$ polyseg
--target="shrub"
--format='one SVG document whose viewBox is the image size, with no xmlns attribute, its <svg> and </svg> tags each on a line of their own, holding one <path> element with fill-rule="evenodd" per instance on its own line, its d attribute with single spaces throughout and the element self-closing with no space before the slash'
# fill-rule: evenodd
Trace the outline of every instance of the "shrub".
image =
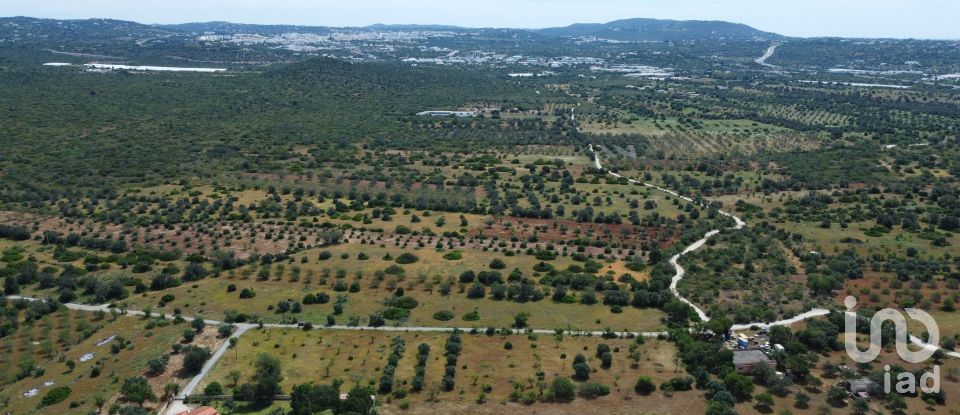
<svg viewBox="0 0 960 415">
<path fill-rule="evenodd" d="M 373 327 L 381 327 L 385 325 L 384 315 L 380 313 L 374 313 L 369 316 L 368 326 Z"/>
<path fill-rule="evenodd" d="M 200 372 L 204 364 L 212 355 L 211 350 L 205 347 L 199 347 L 190 345 L 182 348 L 182 352 L 184 356 L 183 361 L 183 369 L 186 375 L 194 375 Z"/>
<path fill-rule="evenodd" d="M 476 283 L 467 291 L 467 297 L 471 299 L 480 299 L 484 298 L 486 293 L 486 289 L 484 285 Z"/>
<path fill-rule="evenodd" d="M 217 382 L 212 382 L 205 387 L 203 391 L 203 395 L 212 396 L 223 395 L 223 390 L 221 385 Z"/>
<path fill-rule="evenodd" d="M 410 253 L 403 253 L 394 260 L 398 264 L 411 264 L 416 262 L 420 259 L 418 257 Z"/>
<path fill-rule="evenodd" d="M 459 279 L 460 283 L 473 283 L 476 277 L 475 273 L 473 271 L 467 270 L 460 274 Z"/>
<path fill-rule="evenodd" d="M 592 399 L 608 395 L 610 391 L 608 386 L 601 384 L 592 382 L 588 382 L 580 385 L 578 395 L 586 399 Z"/>
<path fill-rule="evenodd" d="M 502 259 L 496 258 L 490 262 L 489 266 L 491 269 L 500 270 L 506 268 L 506 265 Z"/>
<path fill-rule="evenodd" d="M 534 257 L 538 260 L 544 261 L 548 260 L 552 260 L 556 258 L 556 254 L 552 252 L 548 251 L 537 251 Z"/>
<path fill-rule="evenodd" d="M 601 362 L 601 368 L 606 369 L 610 369 L 610 368 L 612 364 L 612 353 L 610 352 L 605 352 L 600 356 Z"/>
<path fill-rule="evenodd" d="M 418 301 L 411 297 L 398 296 L 400 297 L 392 297 L 386 301 L 386 305 L 388 306 L 406 309 L 410 310 L 416 308 L 418 305 Z"/>
<path fill-rule="evenodd" d="M 435 320 L 442 321 L 448 321 L 453 319 L 454 317 L 454 313 L 450 311 L 444 310 L 443 310 L 435 313 L 434 313 L 433 317 Z"/>
<path fill-rule="evenodd" d="M 557 377 L 552 382 L 547 392 L 547 400 L 555 402 L 569 402 L 575 399 L 576 390 L 576 386 L 569 378 L 563 377 Z"/>
<path fill-rule="evenodd" d="M 443 259 L 448 260 L 458 260 L 462 259 L 462 252 L 458 250 L 454 250 L 443 255 Z"/>
<path fill-rule="evenodd" d="M 218 335 L 221 337 L 225 338 L 231 336 L 234 332 L 236 328 L 237 327 L 231 324 L 223 324 L 218 327 Z"/>
<path fill-rule="evenodd" d="M 586 357 L 581 354 L 577 354 L 574 359 L 574 362 L 572 366 L 574 370 L 574 374 L 573 379 L 579 381 L 585 381 L 589 380 L 589 377 L 592 370 L 586 362 Z"/>
<path fill-rule="evenodd" d="M 63 401 L 68 398 L 72 391 L 68 386 L 61 386 L 50 390 L 41 400 L 37 408 L 44 408 L 42 407 L 53 405 Z"/>
<path fill-rule="evenodd" d="M 164 372 L 168 361 L 168 359 L 166 355 L 156 358 L 150 359 L 147 363 L 148 369 L 147 373 L 153 375 L 157 375 Z"/>
<path fill-rule="evenodd" d="M 402 308 L 398 308 L 393 307 L 385 309 L 382 314 L 384 319 L 393 320 L 399 320 L 409 318 L 410 314 L 409 310 Z"/>
<path fill-rule="evenodd" d="M 652 394 L 656 389 L 656 385 L 650 377 L 646 376 L 641 376 L 637 381 L 634 387 L 634 391 L 638 394 L 646 396 Z"/>
<path fill-rule="evenodd" d="M 669 380 L 660 385 L 661 390 L 682 391 L 686 391 L 691 390 L 694 380 L 692 377 L 686 376 L 688 377 L 676 377 Z"/>
</svg>

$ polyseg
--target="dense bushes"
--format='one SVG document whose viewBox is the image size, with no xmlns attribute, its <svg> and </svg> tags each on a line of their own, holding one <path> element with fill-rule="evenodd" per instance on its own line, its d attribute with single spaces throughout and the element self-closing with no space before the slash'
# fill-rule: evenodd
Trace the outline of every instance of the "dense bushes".
<svg viewBox="0 0 960 415">
<path fill-rule="evenodd" d="M 291 415 L 313 415 L 328 410 L 337 410 L 339 407 L 340 383 L 335 381 L 332 385 L 303 384 L 294 386 L 291 396 Z"/>
<path fill-rule="evenodd" d="M 183 355 L 183 370 L 186 375 L 194 375 L 200 372 L 206 362 L 212 355 L 210 348 L 189 345 L 182 348 L 180 353 Z"/>
<path fill-rule="evenodd" d="M 315 294 L 311 293 L 304 296 L 302 300 L 302 305 L 321 304 L 326 304 L 329 302 L 330 298 L 329 294 L 322 292 Z"/>
<path fill-rule="evenodd" d="M 396 368 L 405 350 L 405 342 L 402 337 L 398 336 L 392 339 L 391 344 L 391 353 L 388 357 L 387 364 L 383 369 L 379 384 L 378 393 L 391 393 L 394 389 L 394 376 Z"/>
<path fill-rule="evenodd" d="M 638 394 L 646 396 L 652 394 L 656 389 L 656 385 L 650 377 L 646 376 L 640 376 L 634 386 L 634 391 Z"/>
<path fill-rule="evenodd" d="M 446 355 L 446 360 L 445 373 L 442 380 L 442 388 L 446 391 L 452 391 L 455 386 L 455 377 L 458 357 L 462 349 L 461 339 L 458 333 L 455 332 L 449 336 L 444 346 Z"/>
<path fill-rule="evenodd" d="M 10 225 L 0 224 L 0 238 L 8 239 L 16 241 L 22 241 L 30 239 L 31 232 L 27 228 L 20 226 L 16 226 Z"/>
<path fill-rule="evenodd" d="M 546 400 L 553 402 L 569 402 L 575 399 L 576 393 L 576 386 L 569 378 L 563 377 L 556 377 L 551 383 L 547 391 Z"/>
<path fill-rule="evenodd" d="M 579 396 L 586 399 L 592 399 L 607 395 L 611 392 L 608 386 L 601 384 L 592 382 L 588 382 L 580 385 L 578 392 Z"/>
<path fill-rule="evenodd" d="M 41 400 L 37 407 L 40 408 L 47 406 L 53 405 L 63 401 L 68 398 L 72 391 L 68 386 L 60 386 L 54 388 L 47 392 Z"/>
<path fill-rule="evenodd" d="M 455 317 L 453 312 L 446 310 L 442 310 L 435 313 L 434 313 L 433 317 L 435 320 L 442 321 L 447 321 L 451 320 Z"/>
<path fill-rule="evenodd" d="M 573 367 L 574 371 L 573 379 L 581 382 L 589 380 L 590 375 L 592 371 L 590 367 L 587 363 L 585 356 L 581 354 L 577 354 L 574 359 L 572 367 Z"/>
<path fill-rule="evenodd" d="M 419 261 L 418 257 L 410 253 L 403 253 L 396 258 L 395 261 L 398 264 L 404 265 L 405 264 L 411 264 Z"/>
<path fill-rule="evenodd" d="M 425 368 L 431 347 L 425 343 L 421 343 L 418 348 L 417 362 L 415 366 L 415 373 L 411 383 L 411 387 L 412 391 L 417 392 L 421 391 L 425 383 Z"/>
</svg>

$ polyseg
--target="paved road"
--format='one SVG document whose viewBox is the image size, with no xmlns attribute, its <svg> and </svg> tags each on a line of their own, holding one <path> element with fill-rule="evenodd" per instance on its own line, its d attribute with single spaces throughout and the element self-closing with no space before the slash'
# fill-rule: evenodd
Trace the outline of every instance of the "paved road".
<svg viewBox="0 0 960 415">
<path fill-rule="evenodd" d="M 769 47 L 762 56 L 754 60 L 756 63 L 766 67 L 777 68 L 778 66 L 767 63 L 766 62 L 769 58 L 773 56 L 776 50 L 780 45 L 779 43 L 775 43 Z"/>
</svg>

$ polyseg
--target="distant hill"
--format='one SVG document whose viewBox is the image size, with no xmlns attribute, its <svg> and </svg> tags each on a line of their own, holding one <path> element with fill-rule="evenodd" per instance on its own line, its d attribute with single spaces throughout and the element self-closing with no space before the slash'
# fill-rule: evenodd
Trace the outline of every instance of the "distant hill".
<svg viewBox="0 0 960 415">
<path fill-rule="evenodd" d="M 701 39 L 730 39 L 735 40 L 778 39 L 783 37 L 777 34 L 761 31 L 743 24 L 720 21 L 684 21 L 649 19 L 638 18 L 634 19 L 619 20 L 607 23 L 587 24 L 576 24 L 564 27 L 540 29 L 536 31 L 544 35 L 559 37 L 577 37 L 588 36 L 623 41 L 671 41 Z"/>
<path fill-rule="evenodd" d="M 526 33 L 550 37 L 574 37 L 589 36 L 624 41 L 665 41 L 699 39 L 763 40 L 780 39 L 781 35 L 761 31 L 742 24 L 719 21 L 685 21 L 646 19 L 629 19 L 603 23 L 585 23 L 561 27 L 529 30 L 521 29 L 466 28 L 446 25 L 393 25 L 377 24 L 353 29 L 387 31 L 408 31 L 412 30 L 466 32 L 515 35 Z M 0 37 L 21 39 L 35 37 L 51 39 L 65 39 L 78 36 L 88 39 L 113 39 L 127 36 L 136 37 L 144 35 L 206 33 L 224 34 L 249 33 L 268 35 L 293 32 L 326 34 L 337 28 L 324 26 L 276 25 L 244 24 L 219 21 L 156 25 L 148 25 L 135 22 L 107 19 L 60 20 L 25 17 L 0 18 Z"/>
<path fill-rule="evenodd" d="M 102 40 L 153 35 L 170 34 L 169 30 L 152 26 L 129 21 L 106 19 L 58 20 L 18 16 L 16 17 L 0 18 L 0 38 L 24 41 L 33 40 Z"/>
</svg>

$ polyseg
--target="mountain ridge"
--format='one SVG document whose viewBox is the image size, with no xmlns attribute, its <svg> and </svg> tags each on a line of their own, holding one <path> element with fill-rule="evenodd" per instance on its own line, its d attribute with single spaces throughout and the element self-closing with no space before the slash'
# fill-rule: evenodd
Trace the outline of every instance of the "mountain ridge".
<svg viewBox="0 0 960 415">
<path fill-rule="evenodd" d="M 398 31 L 409 30 L 464 32 L 489 31 L 510 31 L 531 33 L 543 36 L 564 38 L 593 37 L 623 41 L 664 41 L 706 39 L 783 39 L 782 35 L 761 31 L 744 24 L 721 21 L 665 20 L 641 18 L 617 20 L 605 23 L 577 23 L 562 27 L 530 28 L 466 27 L 436 24 L 374 24 L 360 27 L 342 26 L 344 27 L 277 24 L 251 24 L 222 21 L 190 22 L 174 24 L 145 24 L 133 21 L 100 18 L 86 19 L 54 19 L 17 16 L 13 17 L 0 17 L 0 32 L 17 28 L 29 27 L 60 31 L 62 36 L 79 30 L 90 31 L 103 28 L 104 34 L 121 32 L 166 31 L 174 33 L 203 33 L 224 34 L 247 33 L 274 34 L 295 32 L 308 33 L 328 33 L 337 29 Z"/>
<path fill-rule="evenodd" d="M 775 33 L 765 32 L 744 24 L 714 20 L 710 21 L 696 20 L 667 20 L 643 18 L 635 18 L 612 21 L 605 23 L 578 23 L 563 27 L 546 28 L 537 30 L 542 34 L 563 37 L 595 37 L 623 41 L 668 41 L 677 40 L 712 39 L 767 40 L 782 39 L 786 37 Z"/>
</svg>

